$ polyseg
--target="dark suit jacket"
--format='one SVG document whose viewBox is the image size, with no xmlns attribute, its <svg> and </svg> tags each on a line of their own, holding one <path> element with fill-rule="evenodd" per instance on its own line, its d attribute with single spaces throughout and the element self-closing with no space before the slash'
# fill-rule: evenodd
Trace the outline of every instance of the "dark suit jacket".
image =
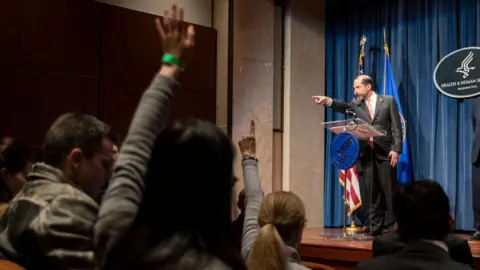
<svg viewBox="0 0 480 270">
<path fill-rule="evenodd" d="M 394 151 L 398 153 L 402 152 L 403 135 L 400 117 L 396 103 L 392 96 L 381 95 L 377 94 L 377 99 L 375 109 L 374 119 L 371 118 L 368 108 L 365 102 L 363 100 L 360 104 L 352 102 L 348 103 L 334 99 L 330 106 L 334 111 L 346 114 L 347 110 L 351 109 L 355 111 L 356 117 L 361 119 L 372 125 L 375 129 L 386 131 L 386 136 L 374 137 L 374 152 L 377 158 L 382 159 L 388 159 L 388 155 L 390 151 Z M 362 153 L 366 148 L 366 143 L 362 148 Z"/>
<path fill-rule="evenodd" d="M 472 149 L 471 162 L 476 164 L 479 160 L 480 154 L 480 97 L 476 97 L 478 98 L 475 98 L 472 104 L 472 117 L 473 129 L 475 134 L 474 136 L 474 140 Z"/>
<path fill-rule="evenodd" d="M 394 232 L 390 232 L 375 238 L 372 245 L 373 257 L 375 257 L 397 253 L 405 247 L 405 245 L 398 233 Z M 455 234 L 449 234 L 445 242 L 448 247 L 450 256 L 455 261 L 469 265 L 473 268 L 475 264 L 475 261 L 472 255 L 470 247 L 467 241 L 464 239 L 454 235 Z"/>
<path fill-rule="evenodd" d="M 363 270 L 406 270 L 410 269 L 421 270 L 425 269 L 426 270 L 471 270 L 471 267 L 453 260 L 446 251 L 434 244 L 421 241 L 408 242 L 402 250 L 394 254 L 386 255 L 377 257 L 369 261 L 359 263 L 356 269 Z"/>
</svg>

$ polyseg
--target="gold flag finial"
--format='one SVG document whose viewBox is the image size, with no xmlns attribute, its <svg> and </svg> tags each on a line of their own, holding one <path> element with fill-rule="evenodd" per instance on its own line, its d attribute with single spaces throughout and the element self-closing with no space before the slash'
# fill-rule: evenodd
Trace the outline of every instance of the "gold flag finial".
<svg viewBox="0 0 480 270">
<path fill-rule="evenodd" d="M 367 41 L 367 39 L 365 35 L 362 35 L 360 39 L 360 45 L 359 43 L 360 49 L 359 59 L 358 70 L 358 75 L 363 74 L 363 58 L 365 55 L 365 45 Z"/>
<path fill-rule="evenodd" d="M 390 55 L 389 54 L 389 48 L 387 42 L 386 35 L 386 31 L 384 27 L 383 31 L 384 39 L 384 48 L 385 52 L 389 58 Z"/>
<path fill-rule="evenodd" d="M 365 43 L 366 45 L 367 39 L 365 35 L 362 35 L 360 41 L 360 45 L 363 49 L 364 47 Z"/>
<path fill-rule="evenodd" d="M 386 32 L 385 27 L 383 30 L 384 44 L 387 44 L 386 37 Z"/>
</svg>

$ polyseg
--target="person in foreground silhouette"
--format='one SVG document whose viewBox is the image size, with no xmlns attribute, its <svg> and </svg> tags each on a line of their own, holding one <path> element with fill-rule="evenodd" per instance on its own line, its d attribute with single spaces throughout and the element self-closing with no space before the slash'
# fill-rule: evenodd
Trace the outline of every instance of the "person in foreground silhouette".
<svg viewBox="0 0 480 270">
<path fill-rule="evenodd" d="M 45 162 L 37 162 L 31 167 L 22 161 L 22 170 L 32 169 L 26 178 L 26 182 L 16 179 L 18 192 L 10 201 L 7 209 L 0 217 L 0 252 L 10 260 L 28 269 L 49 269 L 53 270 L 76 269 L 93 269 L 95 264 L 93 249 L 93 226 L 97 216 L 98 206 L 93 199 L 98 196 L 104 184 L 110 179 L 112 159 L 111 151 L 112 145 L 107 137 L 110 127 L 93 116 L 80 113 L 65 113 L 58 117 L 51 125 L 45 136 L 42 150 Z M 13 147 L 16 143 L 15 139 L 8 147 Z M 20 172 L 20 176 L 26 172 Z"/>
<path fill-rule="evenodd" d="M 26 176 L 31 171 L 32 165 L 32 156 L 29 148 L 20 143 L 12 141 L 10 144 L 1 145 L 0 148 L 0 215 L 5 212 L 11 199 L 20 191 L 26 182 Z"/>
<path fill-rule="evenodd" d="M 238 249 L 239 253 L 241 249 L 241 242 L 243 231 L 243 227 L 245 216 L 245 191 L 243 188 L 239 193 L 238 198 L 237 205 L 238 209 L 239 207 L 240 213 L 236 219 L 232 222 L 233 230 L 235 245 Z"/>
<path fill-rule="evenodd" d="M 450 232 L 445 240 L 445 243 L 448 248 L 450 257 L 455 261 L 469 265 L 474 269 L 475 263 L 468 241 Z M 377 237 L 373 240 L 372 249 L 373 253 L 373 257 L 376 257 L 384 255 L 394 254 L 402 250 L 405 246 L 405 242 L 400 236 L 397 231 L 392 231 Z M 452 214 L 451 217 L 451 231 L 453 231 L 454 219 Z"/>
<path fill-rule="evenodd" d="M 436 182 L 429 180 L 425 180 L 407 184 L 394 194 L 393 201 L 393 209 L 397 219 L 399 236 L 405 242 L 405 246 L 401 250 L 394 254 L 386 255 L 377 257 L 369 261 L 359 263 L 356 269 L 362 270 L 381 269 L 433 269 L 437 270 L 448 269 L 462 270 L 471 269 L 468 265 L 460 263 L 452 259 L 449 254 L 449 248 L 445 242 L 449 233 L 451 232 L 451 222 L 449 199 L 441 186 Z"/>
<path fill-rule="evenodd" d="M 159 73 L 155 77 L 150 87 L 143 93 L 114 167 L 113 178 L 103 198 L 95 228 L 96 257 L 102 270 L 153 270 L 186 269 L 239 270 L 246 269 L 238 251 L 234 247 L 232 239 L 232 189 L 234 185 L 233 164 L 235 149 L 229 137 L 213 123 L 197 119 L 177 121 L 171 125 L 166 125 L 174 96 L 179 94 L 178 79 L 184 67 L 183 61 L 188 62 L 187 52 L 193 50 L 195 38 L 194 26 L 183 22 L 183 9 L 174 5 L 164 13 L 162 20 L 156 19 L 157 29 L 162 40 L 163 57 Z"/>
</svg>

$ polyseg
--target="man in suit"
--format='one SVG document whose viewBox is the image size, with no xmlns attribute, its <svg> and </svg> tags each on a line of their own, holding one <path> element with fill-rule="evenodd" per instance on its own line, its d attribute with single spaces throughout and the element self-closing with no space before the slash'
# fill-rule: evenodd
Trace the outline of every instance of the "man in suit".
<svg viewBox="0 0 480 270">
<path fill-rule="evenodd" d="M 392 197 L 397 185 L 396 167 L 399 155 L 402 151 L 402 130 L 400 117 L 394 97 L 377 94 L 373 89 L 373 79 L 366 75 L 359 75 L 353 82 L 355 98 L 352 102 L 348 103 L 323 96 L 313 96 L 315 103 L 329 107 L 335 111 L 346 114 L 352 114 L 370 124 L 376 129 L 386 132 L 385 136 L 367 138 L 362 144 L 360 158 L 357 164 L 357 170 L 360 180 L 360 190 L 364 212 L 360 216 L 364 225 L 361 232 L 370 233 L 374 235 L 380 234 L 385 220 L 385 212 L 387 212 L 387 224 L 392 230 L 395 219 L 392 208 Z"/>
<path fill-rule="evenodd" d="M 405 241 L 404 247 L 397 253 L 376 257 L 371 260 L 359 263 L 356 268 L 360 270 L 367 269 L 387 270 L 414 269 L 433 269 L 438 270 L 449 269 L 462 270 L 471 269 L 469 265 L 460 263 L 452 259 L 449 253 L 449 247 L 445 242 L 451 229 L 451 224 L 449 199 L 441 186 L 436 182 L 428 180 L 407 184 L 394 194 L 393 203 L 394 212 L 397 219 L 399 237 Z"/>
<path fill-rule="evenodd" d="M 373 240 L 372 247 L 373 257 L 378 257 L 380 256 L 394 254 L 402 250 L 405 246 L 405 242 L 400 236 L 397 232 L 390 232 L 388 233 L 377 237 Z M 450 232 L 445 240 L 445 244 L 447 245 L 449 254 L 452 259 L 458 262 L 469 265 L 473 268 L 475 267 L 475 261 L 472 255 L 470 247 L 466 240 L 451 233 Z M 453 232 L 453 225 L 454 221 L 452 218 L 450 228 Z"/>
<path fill-rule="evenodd" d="M 474 134 L 474 140 L 472 148 L 471 158 L 472 166 L 472 193 L 474 216 L 474 224 L 476 231 L 471 237 L 472 240 L 480 240 L 480 97 L 478 97 L 473 100 L 472 107 L 472 119 Z"/>
</svg>

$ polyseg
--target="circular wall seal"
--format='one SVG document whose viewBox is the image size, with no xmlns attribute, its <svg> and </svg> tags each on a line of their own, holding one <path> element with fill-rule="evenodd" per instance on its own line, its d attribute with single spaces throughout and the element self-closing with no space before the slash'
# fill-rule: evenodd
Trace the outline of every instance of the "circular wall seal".
<svg viewBox="0 0 480 270">
<path fill-rule="evenodd" d="M 433 80 L 435 85 L 438 90 L 449 97 L 458 98 L 468 98 L 480 94 L 480 47 L 466 47 L 452 52 L 441 59 L 435 68 L 433 75 Z"/>
</svg>

